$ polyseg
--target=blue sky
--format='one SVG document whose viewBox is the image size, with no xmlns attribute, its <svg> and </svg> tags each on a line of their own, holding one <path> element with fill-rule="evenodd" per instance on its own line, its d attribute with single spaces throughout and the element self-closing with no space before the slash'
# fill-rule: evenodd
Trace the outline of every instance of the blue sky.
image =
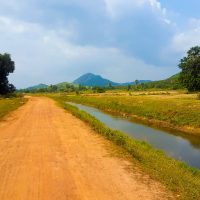
<svg viewBox="0 0 200 200">
<path fill-rule="evenodd" d="M 131 0 L 47 0 L 6 0 L 8 1 L 0 0 L 0 53 L 9 52 L 16 64 L 16 72 L 10 76 L 10 80 L 19 88 L 41 83 L 55 83 L 65 81 L 72 81 L 80 75 L 89 72 L 99 74 L 114 81 L 121 82 L 132 81 L 136 79 L 147 79 L 156 80 L 165 78 L 179 71 L 177 65 L 188 49 L 195 45 L 200 45 L 200 13 L 198 10 L 200 6 L 199 0 Z"/>
</svg>

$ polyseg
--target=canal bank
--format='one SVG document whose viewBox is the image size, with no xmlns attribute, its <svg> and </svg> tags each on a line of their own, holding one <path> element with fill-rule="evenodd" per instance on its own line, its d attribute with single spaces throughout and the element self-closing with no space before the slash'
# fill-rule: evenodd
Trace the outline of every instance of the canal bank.
<svg viewBox="0 0 200 200">
<path fill-rule="evenodd" d="M 149 127 L 142 124 L 135 123 L 125 118 L 124 118 L 106 113 L 98 109 L 92 107 L 79 104 L 70 102 L 65 102 L 73 106 L 75 106 L 81 110 L 86 112 L 90 114 L 102 122 L 107 126 L 112 129 L 116 130 L 121 131 L 125 133 L 134 139 L 138 139 L 138 140 L 146 142 L 155 148 L 163 151 L 169 156 L 176 159 L 184 162 L 190 166 L 200 169 L 200 137 L 190 136 L 185 137 L 184 133 L 177 132 L 173 131 L 173 133 L 168 131 L 164 131 Z"/>
<path fill-rule="evenodd" d="M 53 95 L 48 95 L 48 97 L 52 98 L 57 101 L 58 104 L 72 114 L 83 121 L 90 126 L 94 133 L 101 135 L 112 142 L 114 146 L 116 146 L 115 152 L 117 153 L 117 156 L 128 159 L 132 162 L 133 169 L 136 166 L 140 168 L 147 173 L 154 179 L 159 181 L 163 184 L 177 196 L 177 199 L 181 199 L 186 200 L 195 199 L 193 200 L 199 199 L 200 193 L 200 171 L 194 168 L 192 168 L 182 162 L 176 160 L 171 158 L 161 151 L 157 150 L 149 145 L 145 142 L 138 141 L 133 139 L 122 132 L 111 129 L 94 117 L 84 111 L 79 110 L 77 107 L 67 104 L 66 103 L 66 98 L 61 96 Z"/>
</svg>

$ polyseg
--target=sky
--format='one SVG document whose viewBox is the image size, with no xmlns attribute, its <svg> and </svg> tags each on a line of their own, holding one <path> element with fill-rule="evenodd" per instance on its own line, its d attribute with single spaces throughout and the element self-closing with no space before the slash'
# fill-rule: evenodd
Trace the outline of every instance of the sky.
<svg viewBox="0 0 200 200">
<path fill-rule="evenodd" d="M 133 81 L 137 79 L 158 80 L 166 78 L 178 72 L 179 68 L 177 67 L 180 60 L 192 46 L 200 45 L 200 0 L 98 0 L 8 0 L 0 0 L 0 53 L 10 53 L 12 58 L 15 62 L 16 71 L 8 79 L 18 88 L 23 88 L 40 83 L 53 84 L 66 81 L 70 82 L 77 78 L 81 75 L 89 72 L 102 75 L 104 77 L 116 82 L 124 82 Z"/>
</svg>

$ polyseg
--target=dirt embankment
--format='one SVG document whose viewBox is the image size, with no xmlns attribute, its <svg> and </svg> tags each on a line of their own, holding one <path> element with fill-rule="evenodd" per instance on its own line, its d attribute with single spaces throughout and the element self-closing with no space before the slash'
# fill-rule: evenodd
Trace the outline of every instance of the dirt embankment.
<svg viewBox="0 0 200 200">
<path fill-rule="evenodd" d="M 168 199 L 169 195 L 162 186 L 137 170 L 133 173 L 126 169 L 130 166 L 128 162 L 111 156 L 108 150 L 105 146 L 106 141 L 99 136 L 94 134 L 89 127 L 79 120 L 55 105 L 53 101 L 47 98 L 31 97 L 26 105 L 17 110 L 4 121 L 0 122 L 0 199 L 3 200 L 97 200 L 155 200 Z"/>
</svg>

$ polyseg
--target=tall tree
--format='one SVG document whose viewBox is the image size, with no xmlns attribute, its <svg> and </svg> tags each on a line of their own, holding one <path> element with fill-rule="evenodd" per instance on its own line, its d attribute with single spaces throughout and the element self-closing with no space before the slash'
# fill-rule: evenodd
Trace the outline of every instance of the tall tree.
<svg viewBox="0 0 200 200">
<path fill-rule="evenodd" d="M 187 56 L 182 59 L 181 60 L 179 65 L 178 65 L 180 69 L 182 69 L 181 73 L 180 74 L 180 79 L 179 77 L 181 84 L 189 90 L 187 91 L 200 91 L 200 47 L 198 46 L 194 46 L 196 47 L 192 47 L 187 53 Z"/>
<path fill-rule="evenodd" d="M 15 91 L 15 87 L 11 84 L 9 84 L 8 77 L 9 74 L 14 72 L 15 68 L 15 64 L 14 63 L 11 59 L 10 55 L 6 53 L 4 54 L 0 54 L 0 94 L 4 95 L 8 93 L 14 92 Z"/>
<path fill-rule="evenodd" d="M 52 92 L 56 92 L 58 89 L 57 85 L 50 85 L 50 91 Z"/>
<path fill-rule="evenodd" d="M 109 81 L 108 86 L 111 90 L 112 86 L 112 83 L 110 82 Z"/>
<path fill-rule="evenodd" d="M 127 89 L 128 91 L 131 90 L 131 86 L 132 85 L 128 84 Z"/>
<path fill-rule="evenodd" d="M 135 80 L 135 85 L 137 86 L 139 84 L 139 80 Z"/>
</svg>

